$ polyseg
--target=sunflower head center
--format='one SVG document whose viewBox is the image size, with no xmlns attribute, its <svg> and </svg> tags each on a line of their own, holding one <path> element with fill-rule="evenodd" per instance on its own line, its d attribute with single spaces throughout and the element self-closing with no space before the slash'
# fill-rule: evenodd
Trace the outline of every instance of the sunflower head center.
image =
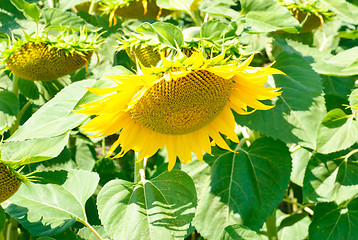
<svg viewBox="0 0 358 240">
<path fill-rule="evenodd" d="M 232 87 L 231 81 L 223 78 L 206 70 L 193 70 L 184 76 L 176 79 L 172 79 L 169 81 L 163 80 L 150 87 L 141 97 L 131 109 L 131 114 L 136 122 L 158 133 L 174 135 L 180 135 L 190 133 L 202 128 L 211 122 L 221 113 L 229 99 Z"/>
</svg>

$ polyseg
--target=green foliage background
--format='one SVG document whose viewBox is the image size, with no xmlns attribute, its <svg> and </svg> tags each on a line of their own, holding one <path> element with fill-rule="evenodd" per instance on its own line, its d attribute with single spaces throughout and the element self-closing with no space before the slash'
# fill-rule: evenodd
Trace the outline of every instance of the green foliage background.
<svg viewBox="0 0 358 240">
<path fill-rule="evenodd" d="M 16 0 L 0 0 L 0 50 L 6 50 L 10 36 L 23 37 L 23 31 L 34 33 L 38 27 L 54 32 L 68 29 L 78 32 L 85 25 L 89 34 L 100 33 L 103 44 L 97 49 L 98 61 L 93 57 L 88 67 L 52 82 L 32 82 L 20 78 L 17 83 L 18 91 L 14 86 L 14 76 L 1 64 L 0 81 L 0 131 L 4 140 L 1 146 L 1 159 L 9 164 L 27 164 L 21 170 L 24 174 L 36 171 L 40 181 L 23 184 L 14 196 L 0 205 L 0 239 L 37 239 L 42 240 L 59 239 L 209 239 L 285 239 L 358 240 L 358 124 L 357 119 L 358 91 L 356 82 L 358 74 L 358 2 L 354 0 L 316 0 L 316 6 L 331 12 L 331 17 L 320 27 L 309 32 L 300 33 L 303 23 L 298 22 L 287 8 L 275 0 L 203 0 L 193 9 L 193 0 L 157 0 L 156 4 L 164 9 L 175 11 L 172 15 L 152 20 L 124 19 L 117 15 L 117 25 L 110 24 L 109 14 L 78 8 L 85 0 L 32 1 Z M 276 107 L 267 111 L 257 111 L 249 115 L 235 115 L 240 139 L 245 139 L 239 144 L 230 143 L 234 153 L 213 146 L 213 155 L 205 155 L 203 164 L 193 157 L 193 161 L 183 166 L 178 161 L 173 171 L 167 172 L 168 160 L 165 151 L 160 151 L 149 159 L 145 171 L 146 178 L 138 181 L 134 173 L 136 153 L 130 152 L 120 159 L 105 158 L 106 152 L 115 138 L 92 139 L 81 133 L 78 128 L 89 117 L 74 112 L 80 105 L 100 98 L 89 93 L 85 87 L 108 88 L 112 83 L 106 76 L 110 74 L 125 74 L 136 67 L 124 50 L 117 51 L 118 38 L 131 35 L 134 31 L 155 39 L 161 45 L 174 50 L 197 42 L 227 49 L 227 53 L 234 57 L 247 56 L 256 53 L 252 66 L 264 66 L 271 62 L 287 75 L 276 75 L 269 78 L 268 85 L 282 88 L 282 95 L 273 100 Z"/>
</svg>

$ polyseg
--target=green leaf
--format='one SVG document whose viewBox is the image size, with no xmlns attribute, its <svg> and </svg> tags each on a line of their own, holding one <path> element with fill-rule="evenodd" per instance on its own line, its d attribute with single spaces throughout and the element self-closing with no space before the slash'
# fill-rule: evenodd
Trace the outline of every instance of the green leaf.
<svg viewBox="0 0 358 240">
<path fill-rule="evenodd" d="M 296 150 L 291 154 L 292 158 L 292 169 L 291 176 L 290 180 L 297 185 L 302 186 L 303 186 L 304 172 L 305 174 L 306 167 L 309 161 L 311 154 L 309 151 L 304 148 L 298 148 L 300 149 Z"/>
<path fill-rule="evenodd" d="M 11 92 L 6 90 L 2 90 L 1 92 L 0 90 L 0 134 L 2 129 L 5 129 L 11 127 L 11 126 L 14 122 L 16 120 L 16 116 L 19 111 L 19 102 L 16 96 L 16 95 Z"/>
<path fill-rule="evenodd" d="M 66 87 L 51 100 L 43 106 L 10 137 L 7 141 L 22 141 L 28 139 L 43 138 L 57 136 L 61 135 L 81 124 L 88 116 L 82 114 L 74 113 L 73 111 L 75 107 L 86 102 L 86 97 L 90 97 L 85 87 L 91 87 L 95 85 L 96 81 L 94 80 L 85 80 L 80 82 L 76 82 Z"/>
<path fill-rule="evenodd" d="M 228 226 L 225 228 L 223 233 L 220 238 L 220 240 L 264 240 L 265 238 L 257 233 L 242 225 L 236 224 L 237 225 L 232 225 Z"/>
<path fill-rule="evenodd" d="M 99 193 L 97 203 L 101 220 L 106 230 L 113 239 L 178 239 L 182 239 L 185 235 L 191 221 L 194 216 L 194 212 L 197 202 L 195 187 L 190 177 L 184 172 L 177 170 L 173 170 L 170 172 L 166 172 L 151 180 L 143 180 L 137 184 L 121 180 L 113 180 L 105 185 Z"/>
<path fill-rule="evenodd" d="M 358 105 L 358 89 L 356 89 L 352 91 L 349 97 L 349 102 L 352 109 L 352 111 L 357 111 Z"/>
<path fill-rule="evenodd" d="M 354 64 L 358 61 L 358 47 L 354 47 L 354 48 L 349 49 L 339 53 L 336 55 L 330 58 L 317 62 L 313 64 L 312 65 L 315 70 L 321 74 L 331 75 L 336 76 L 350 76 L 357 75 L 358 73 L 358 68 L 357 66 L 356 68 Z"/>
<path fill-rule="evenodd" d="M 311 222 L 310 218 L 307 213 L 296 214 L 288 215 L 290 214 L 285 214 L 278 210 L 277 213 L 277 222 L 281 224 L 279 224 L 278 233 L 278 240 L 284 240 L 288 239 L 293 240 L 300 240 L 305 239 L 308 235 L 308 229 Z"/>
<path fill-rule="evenodd" d="M 213 239 L 219 239 L 225 227 L 232 224 L 242 224 L 249 227 L 254 230 L 259 230 L 262 226 L 268 216 L 270 215 L 281 200 L 286 190 L 289 181 L 291 168 L 291 158 L 288 149 L 282 142 L 265 137 L 255 140 L 248 149 L 235 149 L 234 153 L 222 150 L 213 152 L 213 156 L 205 155 L 204 159 L 211 167 L 211 178 L 202 183 L 199 198 L 198 208 L 193 223 L 195 227 L 204 238 Z M 215 222 L 215 228 L 212 227 Z"/>
<path fill-rule="evenodd" d="M 5 211 L 13 217 L 24 227 L 30 232 L 37 236 L 45 236 L 57 234 L 63 231 L 72 225 L 78 219 L 82 221 L 87 221 L 85 206 L 87 200 L 94 192 L 100 179 L 96 173 L 79 170 L 72 170 L 66 171 L 65 170 L 52 172 L 40 172 L 36 174 L 42 179 L 42 183 L 31 183 L 23 184 L 15 195 L 5 202 Z"/>
<path fill-rule="evenodd" d="M 321 75 L 325 94 L 332 94 L 345 98 L 350 94 L 355 85 L 355 78 L 353 77 L 341 77 L 331 76 Z"/>
<path fill-rule="evenodd" d="M 241 11 L 246 21 L 246 24 L 251 27 L 250 32 L 269 32 L 279 30 L 283 30 L 292 33 L 298 33 L 296 27 L 300 26 L 298 21 L 294 18 L 287 8 L 280 6 L 276 1 L 270 0 L 240 0 L 242 10 Z"/>
<path fill-rule="evenodd" d="M 159 7 L 162 8 L 172 10 L 179 10 L 187 12 L 185 13 L 190 13 L 191 11 L 191 6 L 194 1 L 195 0 L 179 0 L 181 1 L 173 0 L 157 0 L 156 2 Z"/>
<path fill-rule="evenodd" d="M 276 105 L 273 109 L 262 111 L 257 111 L 249 115 L 235 115 L 238 124 L 247 126 L 251 129 L 262 132 L 269 136 L 279 139 L 287 143 L 295 143 L 312 149 L 316 149 L 317 131 L 318 127 L 322 119 L 326 114 L 324 99 L 321 95 L 322 93 L 322 87 L 319 76 L 310 66 L 309 62 L 303 57 L 295 53 L 281 52 L 276 59 L 277 60 L 273 67 L 278 68 L 287 75 L 274 75 L 275 85 L 270 86 L 282 87 L 282 95 L 277 98 Z"/>
<path fill-rule="evenodd" d="M 347 206 L 337 206 L 334 202 L 324 203 L 320 203 L 315 207 L 312 222 L 309 229 L 309 239 L 312 240 L 334 240 L 338 239 L 353 240 L 358 239 L 358 199 L 356 198 L 350 202 Z"/>
<path fill-rule="evenodd" d="M 344 113 L 342 109 L 334 109 L 327 114 L 323 119 L 318 129 L 317 140 L 317 146 L 316 150 L 320 153 L 329 153 L 346 149 L 352 145 L 357 141 L 358 131 L 358 122 L 354 118 L 354 116 L 349 116 Z"/>
<path fill-rule="evenodd" d="M 201 37 L 205 38 L 214 39 L 222 39 L 226 37 L 228 37 L 235 33 L 235 29 L 230 25 L 224 24 L 217 20 L 212 20 L 203 24 L 201 28 Z"/>
<path fill-rule="evenodd" d="M 79 230 L 77 234 L 81 239 L 88 240 L 98 240 L 98 239 L 89 228 L 85 227 Z M 93 227 L 100 236 L 104 239 L 108 239 L 110 238 L 108 234 L 106 232 L 103 226 L 93 226 Z"/>
<path fill-rule="evenodd" d="M 34 4 L 29 3 L 23 0 L 10 0 L 13 5 L 20 11 L 23 12 L 26 17 L 27 18 L 36 22 L 38 22 L 40 18 L 41 14 L 41 12 L 39 8 Z"/>
<path fill-rule="evenodd" d="M 88 0 L 72 0 L 70 1 L 60 1 L 58 2 L 59 6 L 60 9 L 64 10 L 71 9 L 73 7 L 82 3 L 86 3 L 87 2 L 88 4 Z M 101 0 L 94 0 L 94 2 L 98 2 Z"/>
<path fill-rule="evenodd" d="M 86 142 L 78 138 L 76 141 L 76 145 L 75 147 L 71 149 L 72 153 L 72 158 L 75 162 L 78 168 L 81 169 L 90 171 L 92 170 L 96 160 L 96 152 L 94 147 L 90 142 Z"/>
<path fill-rule="evenodd" d="M 72 13 L 63 11 L 59 9 L 55 8 L 48 8 L 43 11 L 46 24 L 45 28 L 48 30 L 59 30 L 59 31 L 67 29 L 71 29 L 75 31 L 80 31 L 85 25 L 87 30 L 92 31 L 97 31 L 101 28 L 97 28 L 90 24 L 86 23 L 83 19 L 76 15 Z"/>
<path fill-rule="evenodd" d="M 330 9 L 331 10 L 335 13 L 337 13 L 342 20 L 353 24 L 358 24 L 358 18 L 357 20 L 358 11 L 358 7 L 344 0 L 320 0 L 319 2 L 323 3 L 323 6 Z"/>
<path fill-rule="evenodd" d="M 6 142 L 2 144 L 1 157 L 3 160 L 14 161 L 18 161 L 25 158 L 27 159 L 22 162 L 22 164 L 27 164 L 44 161 L 55 157 L 60 154 L 65 145 L 68 143 L 69 133 L 50 138 L 40 138 L 20 141 L 12 142 Z"/>
<path fill-rule="evenodd" d="M 232 7 L 233 7 L 237 4 L 235 1 L 231 0 L 218 0 L 214 1 L 201 1 L 200 4 L 199 9 L 201 12 L 216 16 L 221 16 L 226 17 L 230 19 L 236 19 L 240 14 L 239 12 L 234 10 Z"/>
<path fill-rule="evenodd" d="M 345 161 L 345 157 L 348 151 L 342 151 L 326 155 L 320 154 L 315 154 L 312 156 L 306 169 L 303 187 L 303 195 L 304 201 L 311 201 L 315 202 L 328 201 L 335 201 L 339 203 L 348 199 L 358 193 L 358 175 L 357 177 L 358 169 L 357 157 L 353 155 Z"/>
<path fill-rule="evenodd" d="M 184 39 L 184 37 L 180 29 L 172 24 L 163 22 L 157 22 L 153 24 L 147 23 L 142 23 L 137 29 L 138 32 L 149 32 L 157 34 L 158 38 L 160 42 L 173 48 L 176 49 L 180 48 L 182 46 Z"/>
</svg>

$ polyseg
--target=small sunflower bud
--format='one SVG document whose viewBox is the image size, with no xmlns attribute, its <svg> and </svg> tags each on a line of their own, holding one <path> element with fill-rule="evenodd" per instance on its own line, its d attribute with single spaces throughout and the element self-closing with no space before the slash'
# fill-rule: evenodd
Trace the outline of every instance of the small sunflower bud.
<svg viewBox="0 0 358 240">
<path fill-rule="evenodd" d="M 143 66 L 147 67 L 156 66 L 158 62 L 159 62 L 161 58 L 159 53 L 158 50 L 153 50 L 155 49 L 151 46 L 146 46 L 144 47 L 140 46 L 136 46 L 131 49 L 130 48 L 126 48 L 126 51 L 129 57 L 135 62 L 136 62 L 136 58 Z"/>
</svg>

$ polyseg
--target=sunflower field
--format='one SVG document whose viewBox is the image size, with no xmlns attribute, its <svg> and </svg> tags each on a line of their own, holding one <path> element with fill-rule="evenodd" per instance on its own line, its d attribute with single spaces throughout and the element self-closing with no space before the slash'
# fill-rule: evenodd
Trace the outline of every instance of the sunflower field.
<svg viewBox="0 0 358 240">
<path fill-rule="evenodd" d="M 358 0 L 0 0 L 0 240 L 300 240 L 358 240 Z"/>
</svg>

